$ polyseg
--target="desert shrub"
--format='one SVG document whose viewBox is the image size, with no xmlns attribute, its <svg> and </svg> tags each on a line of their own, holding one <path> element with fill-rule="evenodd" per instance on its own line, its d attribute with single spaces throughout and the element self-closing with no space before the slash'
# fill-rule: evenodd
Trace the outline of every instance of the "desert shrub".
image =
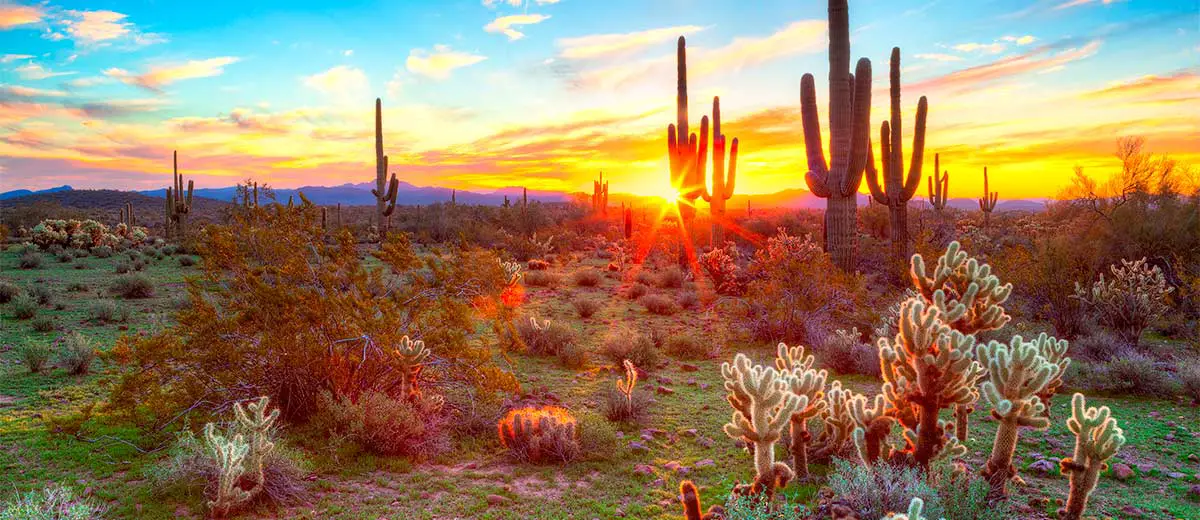
<svg viewBox="0 0 1200 520">
<path fill-rule="evenodd" d="M 37 313 L 39 307 L 34 297 L 26 293 L 22 293 L 12 299 L 12 308 L 13 314 L 16 319 L 29 319 L 34 317 Z"/>
<path fill-rule="evenodd" d="M 76 496 L 72 488 L 53 485 L 42 489 L 16 495 L 0 504 L 0 520 L 91 520 L 104 517 L 107 507 L 89 498 Z"/>
<path fill-rule="evenodd" d="M 681 308 L 688 310 L 694 310 L 699 308 L 701 304 L 699 297 L 695 292 L 690 291 L 680 294 L 677 302 Z"/>
<path fill-rule="evenodd" d="M 582 368 L 588 364 L 590 354 L 587 348 L 579 342 L 570 342 L 563 345 L 556 354 L 557 359 L 567 368 L 576 369 Z"/>
<path fill-rule="evenodd" d="M 584 412 L 578 416 L 578 433 L 580 449 L 588 460 L 610 460 L 616 455 L 619 445 L 619 441 L 616 428 L 597 414 L 590 412 Z"/>
<path fill-rule="evenodd" d="M 529 271 L 524 274 L 524 281 L 526 285 L 538 287 L 556 287 L 561 284 L 561 275 L 548 271 Z"/>
<path fill-rule="evenodd" d="M 316 427 L 340 436 L 357 444 L 370 452 L 385 455 L 403 455 L 426 459 L 448 451 L 450 445 L 447 421 L 441 409 L 442 404 L 437 398 L 421 396 L 415 399 L 398 398 L 379 392 L 372 391 L 361 395 L 356 402 L 324 392 L 320 395 L 321 410 L 314 418 Z"/>
<path fill-rule="evenodd" d="M 532 259 L 527 262 L 527 269 L 531 271 L 542 271 L 547 270 L 551 267 L 548 261 L 537 259 Z"/>
<path fill-rule="evenodd" d="M 918 468 L 882 462 L 866 465 L 836 457 L 833 470 L 829 476 L 827 484 L 836 496 L 860 518 L 882 518 L 890 512 L 906 511 L 912 498 L 920 498 L 925 501 L 925 512 L 931 519 L 944 517 L 944 511 L 937 492 L 927 481 L 922 471 Z"/>
<path fill-rule="evenodd" d="M 373 253 L 375 265 L 365 266 L 349 229 L 327 237 L 317 207 L 302 203 L 294 208 L 254 208 L 232 214 L 226 224 L 210 224 L 195 238 L 202 257 L 199 276 L 187 280 L 190 307 L 179 312 L 174 325 L 147 336 L 123 336 L 112 349 L 109 359 L 125 367 L 108 400 L 113 410 L 152 427 L 183 412 L 207 414 L 218 403 L 254 396 L 269 396 L 288 420 L 303 420 L 317 410 L 321 391 L 356 403 L 365 392 L 399 393 L 416 366 L 405 366 L 396 352 L 404 336 L 413 335 L 428 345 L 433 360 L 419 374 L 420 382 L 462 390 L 511 390 L 518 387 L 514 376 L 497 365 L 490 344 L 479 340 L 480 335 L 509 327 L 513 310 L 502 297 L 509 288 L 504 269 L 494 252 L 458 245 L 418 256 L 404 233 L 390 233 Z"/>
<path fill-rule="evenodd" d="M 188 255 L 179 256 L 177 260 L 180 266 L 185 267 L 190 267 L 196 265 L 196 260 L 194 256 Z"/>
<path fill-rule="evenodd" d="M 726 295 L 740 295 L 745 292 L 747 280 L 745 272 L 739 264 L 741 255 L 734 243 L 727 242 L 725 247 L 714 249 L 699 256 L 698 263 L 712 280 L 717 292 Z"/>
<path fill-rule="evenodd" d="M 619 326 L 612 329 L 607 333 L 602 341 L 600 351 L 601 355 L 617 366 L 621 366 L 624 360 L 629 360 L 637 367 L 648 371 L 654 369 L 660 363 L 661 355 L 651 338 L 625 326 Z"/>
<path fill-rule="evenodd" d="M 707 357 L 712 348 L 712 344 L 704 342 L 694 336 L 690 335 L 681 334 L 669 336 L 665 342 L 665 350 L 673 356 L 685 359 L 698 359 Z"/>
<path fill-rule="evenodd" d="M 586 319 L 594 315 L 601 308 L 601 301 L 596 299 L 582 296 L 578 296 L 572 300 L 572 304 L 580 317 Z"/>
<path fill-rule="evenodd" d="M 602 277 L 602 273 L 594 269 L 586 269 L 575 272 L 572 277 L 572 280 L 575 285 L 583 287 L 596 287 L 600 282 Z"/>
<path fill-rule="evenodd" d="M 601 394 L 601 411 L 608 420 L 633 424 L 641 424 L 648 418 L 649 408 L 653 400 L 650 392 L 636 387 L 629 399 L 614 386 L 608 386 Z"/>
<path fill-rule="evenodd" d="M 1101 329 L 1095 329 L 1085 334 L 1078 335 L 1070 344 L 1071 358 L 1096 362 L 1106 362 L 1113 359 L 1117 354 L 1123 350 L 1122 341 L 1109 331 Z"/>
<path fill-rule="evenodd" d="M 656 279 L 653 273 L 643 269 L 644 270 L 638 270 L 634 278 L 635 282 L 644 286 L 650 286 L 656 284 Z"/>
<path fill-rule="evenodd" d="M 579 439 L 578 424 L 574 416 L 568 410 L 555 406 L 517 408 L 509 411 L 502 417 L 497 426 L 498 434 L 502 444 L 514 458 L 522 462 L 540 463 L 551 462 L 569 462 L 579 458 L 582 454 Z"/>
<path fill-rule="evenodd" d="M 131 262 L 130 266 L 133 271 L 143 271 L 147 264 L 145 258 L 139 258 Z"/>
<path fill-rule="evenodd" d="M 35 251 L 26 251 L 18 257 L 18 266 L 22 269 L 36 269 L 42 266 L 42 255 Z"/>
<path fill-rule="evenodd" d="M 1111 385 L 1110 391 L 1124 393 L 1151 396 L 1165 396 L 1177 393 L 1177 388 L 1168 371 L 1154 362 L 1152 358 L 1139 352 L 1126 350 L 1119 354 L 1111 361 L 1105 364 L 1107 372 L 1107 384 Z"/>
<path fill-rule="evenodd" d="M 31 321 L 31 327 L 36 332 L 44 333 L 52 331 L 56 328 L 56 321 L 50 316 L 43 315 L 35 318 Z"/>
<path fill-rule="evenodd" d="M 0 303 L 8 303 L 23 292 L 19 286 L 6 281 L 0 281 Z"/>
<path fill-rule="evenodd" d="M 31 286 L 27 289 L 26 293 L 32 296 L 38 305 L 47 306 L 52 306 L 55 299 L 54 294 L 48 285 L 40 284 L 36 284 Z"/>
<path fill-rule="evenodd" d="M 73 269 L 79 270 L 83 270 L 88 268 L 88 264 L 81 259 L 75 262 L 72 266 Z"/>
<path fill-rule="evenodd" d="M 988 497 L 990 487 L 986 480 L 979 476 L 969 472 L 958 472 L 951 464 L 941 463 L 932 468 L 932 480 L 942 507 L 944 520 L 1006 520 L 1010 518 L 1008 502 L 1002 500 L 989 502 Z"/>
<path fill-rule="evenodd" d="M 148 277 L 138 274 L 127 274 L 116 278 L 109 289 L 114 293 L 127 299 L 133 299 L 148 298 L 154 296 L 155 291 L 154 286 Z"/>
<path fill-rule="evenodd" d="M 113 269 L 116 274 L 124 274 L 128 273 L 133 269 L 129 261 L 123 260 L 118 260 L 113 262 Z"/>
<path fill-rule="evenodd" d="M 64 250 L 56 255 L 56 260 L 60 263 L 68 263 L 75 259 L 75 256 L 72 250 Z"/>
<path fill-rule="evenodd" d="M 1200 404 L 1200 360 L 1194 359 L 1190 359 L 1179 362 L 1176 372 L 1181 384 L 1181 388 L 1185 396 L 1191 398 L 1194 403 Z"/>
<path fill-rule="evenodd" d="M 548 320 L 538 322 L 535 318 L 517 320 L 516 330 L 520 338 L 530 352 L 539 355 L 558 355 L 561 350 L 578 342 L 577 333 L 573 328 L 561 322 Z"/>
<path fill-rule="evenodd" d="M 114 252 L 113 247 L 109 246 L 99 246 L 91 249 L 91 255 L 97 258 L 108 258 L 112 256 Z"/>
<path fill-rule="evenodd" d="M 673 315 L 679 311 L 679 307 L 675 300 L 666 295 L 660 294 L 648 294 L 640 298 L 639 302 L 651 313 L 659 315 Z"/>
<path fill-rule="evenodd" d="M 664 289 L 671 288 L 681 288 L 686 277 L 684 272 L 678 266 L 672 266 L 659 273 L 653 280 L 656 287 Z"/>
<path fill-rule="evenodd" d="M 25 341 L 16 347 L 17 356 L 31 373 L 39 373 L 45 369 L 53 353 L 53 348 L 48 344 L 38 341 Z"/>
<path fill-rule="evenodd" d="M 58 348 L 59 352 L 59 365 L 72 375 L 81 375 L 89 373 L 93 362 L 97 356 L 97 352 L 90 339 L 77 332 L 72 332 L 60 339 Z"/>
<path fill-rule="evenodd" d="M 730 495 L 723 506 L 724 512 L 722 518 L 745 520 L 788 520 L 807 519 L 811 517 L 811 511 L 803 504 L 792 502 L 787 496 L 783 496 L 782 501 L 764 501 L 758 496 L 746 494 L 740 495 Z"/>
<path fill-rule="evenodd" d="M 127 322 L 131 314 L 128 307 L 123 306 L 112 300 L 98 300 L 89 307 L 88 314 L 88 319 L 106 323 L 123 322 Z"/>
<path fill-rule="evenodd" d="M 1136 261 L 1121 260 L 1121 266 L 1109 266 L 1113 277 L 1106 282 L 1103 272 L 1098 280 L 1089 288 L 1076 286 L 1076 296 L 1098 314 L 1102 322 L 1116 333 L 1126 344 L 1136 347 L 1143 331 L 1149 326 L 1150 322 L 1165 313 L 1170 308 L 1165 302 L 1166 297 L 1174 288 L 1168 287 L 1160 269 L 1147 263 L 1144 258 Z"/>
<path fill-rule="evenodd" d="M 86 283 L 80 282 L 72 282 L 65 288 L 69 292 L 85 292 L 89 290 L 89 288 Z"/>
<path fill-rule="evenodd" d="M 856 374 L 880 376 L 877 349 L 861 340 L 861 335 L 856 327 L 849 331 L 838 329 L 823 342 L 820 349 L 813 349 L 820 361 L 821 366 L 840 374 Z"/>
<path fill-rule="evenodd" d="M 649 291 L 649 287 L 641 282 L 638 282 L 628 288 L 626 292 L 626 297 L 632 300 L 636 300 L 646 295 Z"/>
<path fill-rule="evenodd" d="M 44 250 L 51 255 L 56 255 L 64 251 L 66 249 L 60 244 L 53 244 L 48 247 Z"/>
</svg>

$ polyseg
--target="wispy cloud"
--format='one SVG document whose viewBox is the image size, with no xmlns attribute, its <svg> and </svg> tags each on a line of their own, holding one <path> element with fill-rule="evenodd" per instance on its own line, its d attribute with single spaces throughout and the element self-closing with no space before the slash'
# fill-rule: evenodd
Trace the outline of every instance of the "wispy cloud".
<svg viewBox="0 0 1200 520">
<path fill-rule="evenodd" d="M 514 28 L 518 26 L 537 24 L 550 18 L 548 15 L 532 14 L 515 15 L 503 16 L 495 19 L 483 28 L 486 32 L 503 34 L 508 37 L 510 41 L 520 40 L 525 34 Z"/>
<path fill-rule="evenodd" d="M 1094 40 L 1082 46 L 1056 51 L 1057 46 L 1044 45 L 1018 55 L 1003 58 L 993 62 L 952 72 L 948 74 L 919 82 L 909 87 L 918 91 L 926 89 L 945 89 L 959 91 L 1006 78 L 1033 72 L 1045 72 L 1094 55 L 1101 47 L 1101 40 Z"/>
<path fill-rule="evenodd" d="M 915 54 L 914 57 L 931 61 L 950 62 L 962 61 L 964 58 L 955 55 L 936 53 L 928 53 L 926 54 Z"/>
<path fill-rule="evenodd" d="M 143 32 L 130 22 L 126 14 L 108 10 L 65 10 L 61 11 L 55 10 L 49 16 L 51 23 L 60 30 L 47 30 L 45 37 L 52 40 L 71 40 L 83 47 L 102 47 L 118 42 L 136 47 L 164 43 L 168 40 L 164 34 Z"/>
<path fill-rule="evenodd" d="M 421 49 L 412 49 L 406 61 L 406 67 L 409 72 L 436 79 L 447 79 L 455 69 L 470 66 L 485 60 L 485 56 L 452 50 L 448 45 L 435 45 L 432 51 Z"/>
<path fill-rule="evenodd" d="M 1200 92 L 1200 69 L 1184 69 L 1165 75 L 1147 75 L 1132 79 L 1115 83 L 1101 89 L 1092 90 L 1084 93 L 1080 96 L 1085 99 L 1096 99 L 1119 100 L 1127 102 L 1182 101 L 1188 100 L 1195 101 L 1196 92 Z"/>
<path fill-rule="evenodd" d="M 222 74 L 225 66 L 238 62 L 240 58 L 226 56 L 199 60 L 190 60 L 182 64 L 160 65 L 151 66 L 147 72 L 140 74 L 134 74 L 119 68 L 111 68 L 104 71 L 104 75 L 141 88 L 157 93 L 163 93 L 163 87 L 182 80 L 216 76 Z"/>
<path fill-rule="evenodd" d="M 30 59 L 35 57 L 33 55 L 23 54 L 6 54 L 0 57 L 0 64 L 5 64 L 13 62 L 19 60 Z"/>
<path fill-rule="evenodd" d="M 164 100 L 152 98 L 139 99 L 113 100 L 86 102 L 81 104 L 77 107 L 85 116 L 100 119 L 118 118 L 134 114 L 158 111 L 166 105 Z"/>
<path fill-rule="evenodd" d="M 72 75 L 76 72 L 54 72 L 47 69 L 36 63 L 31 62 L 13 69 L 22 79 L 31 80 L 40 80 L 60 76 Z"/>
<path fill-rule="evenodd" d="M 364 71 L 355 67 L 342 65 L 334 67 L 320 73 L 304 77 L 302 81 L 304 85 L 333 97 L 346 100 L 358 97 L 365 97 L 370 89 L 369 81 Z"/>
<path fill-rule="evenodd" d="M 1015 43 L 1018 45 L 1027 45 L 1034 42 L 1038 39 L 1031 35 L 1025 35 L 1021 36 L 1005 36 L 1001 38 L 1001 40 Z"/>
<path fill-rule="evenodd" d="M 998 54 L 1004 51 L 1005 47 L 1003 43 L 996 42 L 987 44 L 970 42 L 970 43 L 957 44 L 951 47 L 955 50 L 968 53 L 978 51 L 993 54 Z"/>
<path fill-rule="evenodd" d="M 560 50 L 560 57 L 570 59 L 582 59 L 603 58 L 630 54 L 652 46 L 661 44 L 681 36 L 686 36 L 704 30 L 704 26 L 686 25 L 615 34 L 601 34 L 559 39 L 556 43 Z"/>
<path fill-rule="evenodd" d="M 1100 3 L 1104 5 L 1107 5 L 1115 3 L 1121 0 L 1069 0 L 1056 6 L 1054 10 L 1058 10 L 1081 6 L 1094 3 Z"/>
<path fill-rule="evenodd" d="M 20 26 L 34 24 L 39 22 L 44 18 L 45 14 L 41 6 L 33 6 L 23 5 L 4 1 L 0 3 L 0 30 L 5 30 Z"/>
<path fill-rule="evenodd" d="M 67 95 L 64 91 L 42 89 L 17 85 L 4 85 L 0 84 L 0 103 L 3 103 L 6 99 L 19 98 L 59 97 L 64 97 Z"/>
</svg>

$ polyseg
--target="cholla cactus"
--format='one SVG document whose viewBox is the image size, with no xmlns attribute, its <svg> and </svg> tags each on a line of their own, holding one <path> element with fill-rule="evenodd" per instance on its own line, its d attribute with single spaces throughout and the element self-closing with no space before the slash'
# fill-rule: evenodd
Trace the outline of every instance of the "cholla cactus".
<svg viewBox="0 0 1200 520">
<path fill-rule="evenodd" d="M 618 379 L 615 383 L 616 389 L 626 398 L 626 406 L 629 411 L 633 408 L 632 402 L 633 394 L 638 378 L 637 371 L 634 365 L 630 360 L 626 359 L 623 363 L 625 371 L 625 380 Z"/>
<path fill-rule="evenodd" d="M 406 335 L 401 338 L 398 346 L 393 352 L 400 367 L 401 381 L 401 393 L 408 398 L 415 398 L 420 396 L 420 391 L 418 383 L 420 375 L 426 361 L 432 353 L 421 340 L 412 340 Z"/>
<path fill-rule="evenodd" d="M 869 466 L 884 456 L 882 452 L 887 437 L 895 420 L 887 414 L 887 404 L 884 395 L 877 395 L 871 400 L 862 395 L 855 395 L 847 405 L 855 426 L 852 434 L 855 446 L 862 461 Z"/>
<path fill-rule="evenodd" d="M 1043 430 L 1050 426 L 1046 405 L 1039 396 L 1048 387 L 1061 383 L 1061 378 L 1071 359 L 1061 355 L 1052 360 L 1042 356 L 1044 352 L 1058 353 L 1066 350 L 1066 340 L 1058 340 L 1043 333 L 1032 342 L 1025 342 L 1021 336 L 1014 336 L 1008 346 L 995 341 L 977 347 L 977 358 L 988 365 L 987 379 L 981 386 L 982 394 L 992 409 L 992 414 L 999 422 L 991 455 L 983 471 L 991 486 L 991 494 L 995 499 L 1006 495 L 1006 484 L 1017 473 L 1011 462 L 1017 445 L 1019 428 L 1023 426 Z"/>
<path fill-rule="evenodd" d="M 523 266 L 517 262 L 506 262 L 498 260 L 505 273 L 505 284 L 511 286 L 521 281 L 523 274 Z"/>
<path fill-rule="evenodd" d="M 923 514 L 924 503 L 922 499 L 914 497 L 911 501 L 908 509 L 907 514 L 902 514 L 890 513 L 884 520 L 929 520 Z"/>
<path fill-rule="evenodd" d="M 240 426 L 249 431 L 251 435 L 249 458 L 252 473 L 251 477 L 255 483 L 254 488 L 248 491 L 250 495 L 255 495 L 261 490 L 265 482 L 264 463 L 267 457 L 274 450 L 274 444 L 270 440 L 270 430 L 279 415 L 279 409 L 271 410 L 268 414 L 269 404 L 269 397 L 263 396 L 243 407 L 241 403 L 234 403 L 235 417 Z"/>
<path fill-rule="evenodd" d="M 1062 460 L 1060 464 L 1062 472 L 1068 474 L 1070 479 L 1070 490 L 1066 508 L 1059 511 L 1063 520 L 1080 520 L 1086 508 L 1089 495 L 1095 488 L 1098 482 L 1100 472 L 1106 467 L 1106 461 L 1112 458 L 1125 442 L 1123 431 L 1112 416 L 1108 407 L 1092 408 L 1087 407 L 1085 397 L 1077 392 L 1072 399 L 1072 416 L 1067 422 L 1069 430 L 1076 435 L 1076 442 L 1073 456 Z"/>
<path fill-rule="evenodd" d="M 222 517 L 226 515 L 234 508 L 249 501 L 252 497 L 251 493 L 236 486 L 244 471 L 244 461 L 250 449 L 250 445 L 245 442 L 244 437 L 240 434 L 235 435 L 232 439 L 228 439 L 216 432 L 215 423 L 208 423 L 204 429 L 204 434 L 210 453 L 215 459 L 218 470 L 218 481 L 214 498 L 206 503 L 215 517 Z"/>
<path fill-rule="evenodd" d="M 931 274 L 927 272 L 925 262 L 919 254 L 912 257 L 910 273 L 920 297 L 925 301 L 945 311 L 946 325 L 963 334 L 974 334 L 981 331 L 1000 329 L 1012 319 L 1002 305 L 1011 294 L 1012 284 L 1001 284 L 988 264 L 982 264 L 967 255 L 958 242 L 950 243 Z M 965 442 L 968 436 L 968 417 L 978 398 L 978 393 L 973 390 L 968 399 L 955 407 L 955 431 L 959 442 Z M 975 381 L 968 386 L 974 387 Z"/>
<path fill-rule="evenodd" d="M 827 375 L 827 370 L 813 370 L 814 356 L 805 354 L 804 346 L 789 347 L 783 343 L 779 343 L 777 347 L 776 367 L 786 378 L 788 389 L 792 394 L 802 397 L 803 406 L 799 406 L 792 414 L 789 421 L 789 429 L 791 440 L 790 451 L 793 457 L 793 469 L 798 478 L 806 478 L 808 474 L 808 452 L 811 436 L 807 426 L 809 420 L 819 416 L 827 411 L 828 403 L 824 400 Z"/>
<path fill-rule="evenodd" d="M 883 379 L 882 394 L 886 400 L 888 415 L 896 419 L 904 429 L 906 446 L 901 453 L 911 456 L 916 464 L 927 469 L 934 458 L 959 456 L 966 449 L 954 439 L 944 439 L 948 425 L 938 419 L 939 410 L 969 403 L 979 399 L 974 386 L 982 375 L 983 369 L 972 357 L 976 338 L 953 329 L 946 324 L 962 318 L 969 307 L 963 304 L 947 305 L 945 297 L 939 290 L 932 305 L 918 297 L 905 301 L 901 307 L 900 331 L 893 339 L 881 338 L 878 344 Z M 879 447 L 866 447 L 869 452 L 878 453 Z M 919 255 L 914 255 L 914 265 L 918 263 Z"/>
<path fill-rule="evenodd" d="M 550 328 L 551 322 L 549 319 L 543 320 L 543 324 L 539 324 L 536 317 L 530 317 L 530 321 L 532 328 L 536 331 L 541 332 Z"/>
<path fill-rule="evenodd" d="M 859 395 L 848 389 L 844 389 L 840 381 L 835 380 L 830 382 L 825 394 L 826 407 L 820 417 L 823 427 L 821 432 L 811 445 L 809 453 L 810 458 L 816 460 L 824 460 L 843 452 L 851 438 L 856 425 L 851 414 L 851 404 Z"/>
<path fill-rule="evenodd" d="M 752 365 L 750 358 L 738 352 L 732 364 L 723 362 L 721 369 L 728 401 L 734 409 L 731 421 L 723 426 L 723 431 L 732 438 L 744 440 L 753 445 L 756 479 L 751 492 L 765 492 L 768 497 L 773 495 L 775 487 L 785 485 L 793 476 L 793 472 L 785 464 L 774 462 L 774 445 L 781 437 L 784 426 L 788 424 L 795 411 L 808 406 L 808 397 L 792 394 L 789 390 L 788 375 L 781 375 L 775 368 Z"/>
<path fill-rule="evenodd" d="M 1163 299 L 1174 289 L 1168 287 L 1160 269 L 1149 264 L 1143 258 L 1135 261 L 1121 260 L 1121 266 L 1111 265 L 1112 278 L 1106 281 L 1104 275 L 1088 289 L 1076 283 L 1076 297 L 1100 313 L 1101 320 L 1116 332 L 1121 339 L 1136 348 L 1141 334 L 1151 321 L 1169 309 Z"/>
</svg>

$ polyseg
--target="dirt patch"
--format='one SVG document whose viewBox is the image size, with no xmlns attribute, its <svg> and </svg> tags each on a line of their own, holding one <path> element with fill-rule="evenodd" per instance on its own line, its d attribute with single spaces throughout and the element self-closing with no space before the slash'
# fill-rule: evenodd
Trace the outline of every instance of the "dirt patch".
<svg viewBox="0 0 1200 520">
<path fill-rule="evenodd" d="M 0 408 L 15 406 L 21 399 L 16 397 L 0 394 Z"/>
</svg>

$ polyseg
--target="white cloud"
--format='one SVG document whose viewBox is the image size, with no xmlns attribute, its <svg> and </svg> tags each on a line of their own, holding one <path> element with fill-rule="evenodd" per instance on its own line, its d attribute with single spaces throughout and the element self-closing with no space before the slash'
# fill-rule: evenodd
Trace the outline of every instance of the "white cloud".
<svg viewBox="0 0 1200 520">
<path fill-rule="evenodd" d="M 31 80 L 39 80 L 53 77 L 71 75 L 76 72 L 54 72 L 44 68 L 40 65 L 36 63 L 31 62 L 13 69 L 22 79 Z"/>
<path fill-rule="evenodd" d="M 927 54 L 915 54 L 914 57 L 931 61 L 948 62 L 963 61 L 962 57 L 947 54 L 935 53 L 929 53 Z"/>
<path fill-rule="evenodd" d="M 238 62 L 240 58 L 226 56 L 199 60 L 192 60 L 179 64 L 161 65 L 151 66 L 147 72 L 140 74 L 134 74 L 121 68 L 111 68 L 102 72 L 105 76 L 158 93 L 162 93 L 162 87 L 181 80 L 216 76 L 222 74 L 225 66 Z"/>
<path fill-rule="evenodd" d="M 506 35 L 511 42 L 522 38 L 526 35 L 514 28 L 516 26 L 537 24 L 551 17 L 547 15 L 533 14 L 534 15 L 522 14 L 520 15 L 510 15 L 497 18 L 485 26 L 484 31 L 492 33 L 500 33 Z"/>
<path fill-rule="evenodd" d="M 423 49 L 412 49 L 406 61 L 406 67 L 409 72 L 436 79 L 446 79 L 456 69 L 476 64 L 486 59 L 485 56 L 452 50 L 448 45 L 435 45 L 433 51 L 427 51 Z"/>
<path fill-rule="evenodd" d="M 1031 35 L 1026 35 L 1022 36 L 1005 36 L 1001 38 L 1004 41 L 1012 42 L 1018 45 L 1026 45 L 1037 41 L 1037 38 Z"/>
<path fill-rule="evenodd" d="M 5 64 L 10 63 L 14 61 L 27 59 L 34 58 L 34 55 L 21 54 L 6 54 L 0 57 L 0 64 Z"/>
<path fill-rule="evenodd" d="M 1004 43 L 994 42 L 989 44 L 975 43 L 966 43 L 954 45 L 952 49 L 962 52 L 982 52 L 990 54 L 997 54 L 1001 52 L 1005 49 Z"/>
<path fill-rule="evenodd" d="M 684 36 L 704 30 L 704 27 L 689 25 L 660 28 L 626 33 L 600 34 L 560 39 L 555 43 L 561 48 L 560 57 L 571 59 L 588 59 L 633 53 L 648 47 L 664 43 L 673 40 L 679 36 Z"/>
<path fill-rule="evenodd" d="M 304 77 L 303 84 L 308 87 L 333 97 L 347 99 L 357 97 L 366 97 L 370 90 L 369 80 L 366 75 L 361 69 L 343 65 L 334 67 L 323 72 Z"/>
</svg>

